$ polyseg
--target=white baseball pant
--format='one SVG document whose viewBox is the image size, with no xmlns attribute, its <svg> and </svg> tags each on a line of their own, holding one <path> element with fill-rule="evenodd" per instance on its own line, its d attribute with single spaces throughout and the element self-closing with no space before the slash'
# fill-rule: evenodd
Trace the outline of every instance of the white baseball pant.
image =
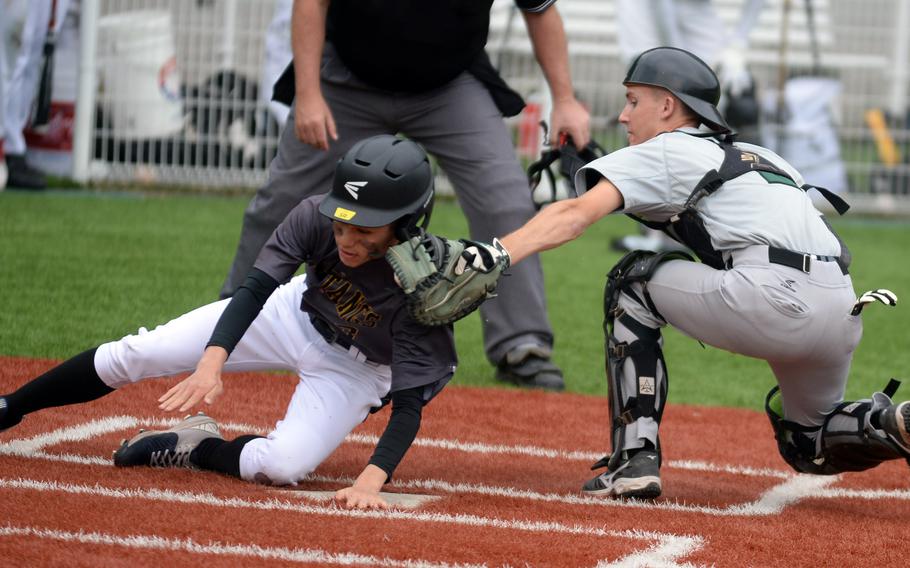
<svg viewBox="0 0 910 568">
<path fill-rule="evenodd" d="M 288 370 L 296 372 L 300 378 L 284 416 L 266 438 L 254 439 L 245 445 L 240 456 L 240 473 L 243 480 L 253 481 L 260 473 L 277 485 L 294 484 L 311 472 L 337 448 L 352 429 L 366 418 L 371 408 L 380 405 L 380 399 L 388 393 L 391 385 L 391 368 L 367 361 L 356 348 L 346 349 L 327 343 L 311 325 L 308 315 L 299 309 L 300 298 L 306 287 L 304 276 L 298 276 L 274 292 L 228 359 L 224 371 Z M 113 389 L 148 378 L 173 375 L 194 370 L 215 325 L 230 300 L 222 300 L 194 310 L 150 331 L 140 327 L 138 333 L 100 346 L 95 354 L 95 367 L 101 379 Z M 226 396 L 230 396 L 230 378 L 226 377 Z"/>
</svg>

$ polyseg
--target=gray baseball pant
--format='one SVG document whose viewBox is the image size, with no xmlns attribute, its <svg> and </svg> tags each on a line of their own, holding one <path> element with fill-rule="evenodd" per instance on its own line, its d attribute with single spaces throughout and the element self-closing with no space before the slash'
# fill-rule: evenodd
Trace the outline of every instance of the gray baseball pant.
<svg viewBox="0 0 910 568">
<path fill-rule="evenodd" d="M 862 317 L 849 315 L 856 299 L 850 276 L 842 273 L 836 262 L 813 261 L 809 273 L 768 262 L 768 246 L 757 245 L 732 252 L 733 266 L 730 270 L 717 270 L 701 263 L 685 261 L 670 261 L 660 265 L 647 285 L 647 291 L 664 321 L 624 293 L 619 304 L 633 319 L 651 328 L 660 328 L 668 323 L 688 336 L 718 348 L 767 361 L 781 389 L 784 418 L 806 426 L 821 426 L 829 413 L 843 401 L 853 353 L 862 335 Z M 641 447 L 644 438 L 656 442 L 657 424 L 651 417 L 640 419 L 626 428 L 624 448 Z M 636 393 L 635 370 L 627 359 L 622 375 L 624 393 Z M 617 320 L 614 331 L 618 341 L 632 341 L 636 337 Z M 632 287 L 642 297 L 641 284 Z"/>
</svg>

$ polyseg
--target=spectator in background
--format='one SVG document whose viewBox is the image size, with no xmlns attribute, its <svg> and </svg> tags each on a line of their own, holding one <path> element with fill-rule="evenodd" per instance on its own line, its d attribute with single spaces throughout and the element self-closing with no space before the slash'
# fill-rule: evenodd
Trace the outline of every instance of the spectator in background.
<svg viewBox="0 0 910 568">
<path fill-rule="evenodd" d="M 0 0 L 0 24 L 3 47 L 0 52 L 3 62 L 0 66 L 0 142 L 0 156 L 5 155 L 8 174 L 7 184 L 11 187 L 30 190 L 43 189 L 47 184 L 42 174 L 28 165 L 26 161 L 26 145 L 23 133 L 33 112 L 41 76 L 43 50 L 49 26 L 52 22 L 58 31 L 68 8 L 69 0 Z"/>
<path fill-rule="evenodd" d="M 285 215 L 304 198 L 327 191 L 335 162 L 357 140 L 381 133 L 404 134 L 426 146 L 452 182 L 475 239 L 487 240 L 521 226 L 535 211 L 524 171 L 516 158 L 511 136 L 502 118 L 519 114 L 525 102 L 508 87 L 493 67 L 485 51 L 492 0 L 295 0 L 291 21 L 293 60 L 275 86 L 275 98 L 293 105 L 288 126 L 281 135 L 278 152 L 270 166 L 269 179 L 248 205 L 235 258 L 221 292 L 222 297 L 231 296 L 246 277 L 265 241 Z M 565 388 L 561 370 L 551 361 L 553 335 L 546 313 L 543 277 L 539 259 L 534 255 L 500 284 L 501 297 L 481 307 L 486 355 L 497 367 L 497 378 L 523 386 L 557 390 Z M 562 21 L 553 0 L 514 0 L 521 9 L 537 57 L 552 93 L 551 138 L 555 142 L 561 132 L 568 133 L 579 148 L 589 141 L 589 114 L 574 96 L 568 65 L 568 53 Z"/>
<path fill-rule="evenodd" d="M 745 64 L 745 51 L 748 46 L 748 36 L 757 21 L 765 0 L 746 0 L 743 6 L 740 21 L 736 29 L 731 34 L 717 11 L 713 0 L 617 0 L 618 36 L 620 55 L 626 67 L 642 52 L 658 46 L 676 47 L 687 50 L 708 63 L 716 70 L 721 84 L 722 100 L 718 107 L 738 133 L 737 140 L 758 144 L 758 106 L 752 77 Z M 660 232 L 640 225 L 640 234 L 623 237 L 612 242 L 613 249 L 628 251 L 639 249 L 656 251 L 677 250 L 683 247 Z"/>
</svg>

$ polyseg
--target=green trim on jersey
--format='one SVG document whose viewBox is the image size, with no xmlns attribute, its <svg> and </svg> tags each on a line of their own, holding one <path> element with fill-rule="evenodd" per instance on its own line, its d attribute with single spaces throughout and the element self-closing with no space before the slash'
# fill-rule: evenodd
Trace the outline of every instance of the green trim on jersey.
<svg viewBox="0 0 910 568">
<path fill-rule="evenodd" d="M 771 172 L 764 171 L 760 171 L 759 174 L 769 183 L 780 183 L 794 187 L 799 188 L 794 181 L 787 177 L 783 175 Z"/>
</svg>

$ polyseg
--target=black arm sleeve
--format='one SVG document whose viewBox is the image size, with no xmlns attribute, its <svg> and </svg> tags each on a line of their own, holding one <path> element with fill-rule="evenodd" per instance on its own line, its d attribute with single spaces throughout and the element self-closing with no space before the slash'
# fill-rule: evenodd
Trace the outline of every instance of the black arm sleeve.
<svg viewBox="0 0 910 568">
<path fill-rule="evenodd" d="M 422 410 L 424 404 L 422 392 L 426 388 L 422 386 L 391 393 L 392 409 L 390 418 L 385 430 L 381 437 L 369 462 L 385 471 L 390 479 L 395 469 L 409 448 L 416 436 L 420 426 Z"/>
<path fill-rule="evenodd" d="M 206 346 L 221 346 L 230 354 L 261 310 L 266 301 L 271 294 L 279 285 L 278 281 L 259 269 L 253 268 L 242 285 L 235 293 L 216 325 L 211 337 Z"/>
</svg>

